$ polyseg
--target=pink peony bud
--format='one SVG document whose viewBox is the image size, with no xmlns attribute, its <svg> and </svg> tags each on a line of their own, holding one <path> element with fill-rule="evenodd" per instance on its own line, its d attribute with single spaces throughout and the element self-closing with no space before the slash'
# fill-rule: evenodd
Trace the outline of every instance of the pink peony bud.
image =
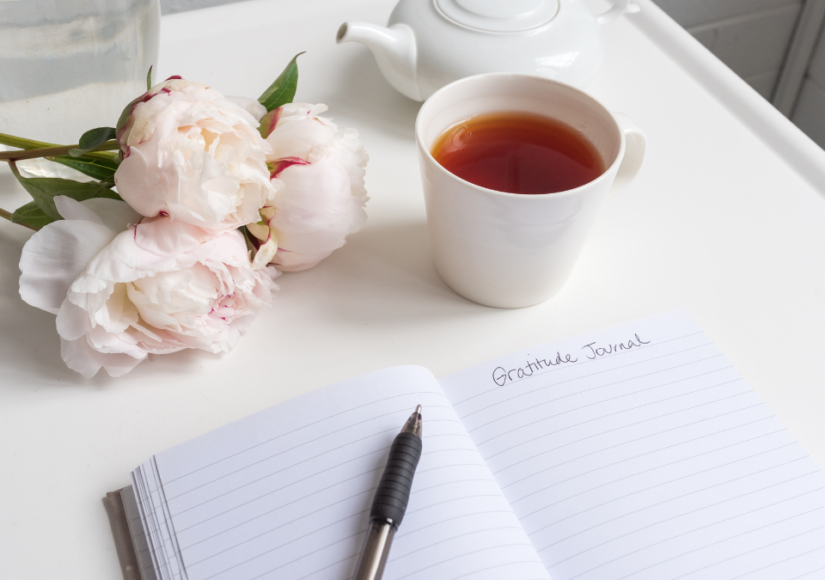
<svg viewBox="0 0 825 580">
<path fill-rule="evenodd" d="M 344 244 L 347 236 L 361 229 L 366 221 L 365 203 L 369 200 L 363 182 L 368 157 L 354 129 L 340 131 L 330 120 L 317 116 L 328 109 L 325 105 L 290 103 L 276 110 L 277 123 L 267 139 L 272 151 L 267 157 L 277 192 L 261 213 L 261 222 L 249 226 L 250 232 L 259 239 L 267 252 L 272 252 L 272 240 L 277 240 L 277 250 L 270 261 L 283 271 L 298 271 L 311 268 Z"/>
</svg>

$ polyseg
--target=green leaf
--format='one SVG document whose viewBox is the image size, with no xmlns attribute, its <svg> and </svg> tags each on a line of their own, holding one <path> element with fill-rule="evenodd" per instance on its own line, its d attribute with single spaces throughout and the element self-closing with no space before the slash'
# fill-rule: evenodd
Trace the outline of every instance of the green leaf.
<svg viewBox="0 0 825 580">
<path fill-rule="evenodd" d="M 29 226 L 38 229 L 56 220 L 54 220 L 46 215 L 35 202 L 30 202 L 22 206 L 12 213 L 11 222 Z"/>
<path fill-rule="evenodd" d="M 112 183 L 87 182 L 83 183 L 71 180 L 59 178 L 25 178 L 21 176 L 14 163 L 9 163 L 10 167 L 16 178 L 32 197 L 37 206 L 42 210 L 44 214 L 53 220 L 58 220 L 62 219 L 54 204 L 54 197 L 64 195 L 79 201 L 98 197 L 102 197 L 121 200 L 120 196 L 111 190 Z"/>
<path fill-rule="evenodd" d="M 73 157 L 77 157 L 94 149 L 102 145 L 107 141 L 116 139 L 116 132 L 114 128 L 110 127 L 99 127 L 88 131 L 83 134 L 79 141 L 79 146 L 68 153 Z"/>
<path fill-rule="evenodd" d="M 305 52 L 301 52 L 292 59 L 281 74 L 259 98 L 258 100 L 269 112 L 287 103 L 292 103 L 297 89 L 298 75 L 297 58 Z"/>
<path fill-rule="evenodd" d="M 83 157 L 73 157 L 65 155 L 64 156 L 50 157 L 46 159 L 59 163 L 74 169 L 88 176 L 98 180 L 112 181 L 114 174 L 120 164 L 115 160 L 99 159 Z"/>
<path fill-rule="evenodd" d="M 153 65 L 150 65 L 147 76 L 147 91 L 151 89 L 152 85 L 152 80 L 151 82 L 152 77 L 152 73 Z"/>
</svg>

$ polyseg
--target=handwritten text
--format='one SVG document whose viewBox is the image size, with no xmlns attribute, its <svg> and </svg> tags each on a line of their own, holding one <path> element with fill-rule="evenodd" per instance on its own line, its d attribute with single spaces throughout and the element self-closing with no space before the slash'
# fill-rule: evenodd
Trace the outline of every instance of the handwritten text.
<svg viewBox="0 0 825 580">
<path fill-rule="evenodd" d="M 506 369 L 503 367 L 497 367 L 493 370 L 492 377 L 494 381 L 497 385 L 502 386 L 510 382 L 530 377 L 542 370 L 561 365 L 575 363 L 578 359 L 568 354 L 563 355 L 557 351 L 555 358 L 551 357 L 547 358 L 537 358 L 526 361 L 524 366 L 510 369 Z"/>
<path fill-rule="evenodd" d="M 592 342 L 583 346 L 582 349 L 585 350 L 586 357 L 591 360 L 622 351 L 630 350 L 635 348 L 639 348 L 643 345 L 651 343 L 649 341 L 645 341 L 639 337 L 637 332 L 632 339 L 628 339 L 627 341 L 599 346 L 597 342 Z"/>
</svg>

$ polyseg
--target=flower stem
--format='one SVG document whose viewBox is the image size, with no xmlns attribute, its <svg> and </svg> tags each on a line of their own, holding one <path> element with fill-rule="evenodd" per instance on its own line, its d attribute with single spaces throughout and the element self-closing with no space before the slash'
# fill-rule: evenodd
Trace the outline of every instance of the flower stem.
<svg viewBox="0 0 825 580">
<path fill-rule="evenodd" d="M 19 148 L 26 151 L 18 151 L 0 152 L 0 160 L 18 160 L 68 154 L 70 150 L 78 147 L 79 145 L 64 146 L 52 143 L 37 141 L 0 133 L 0 144 Z M 115 160 L 116 155 L 108 152 L 119 149 L 117 143 L 113 141 L 105 143 L 94 150 L 83 155 L 85 157 L 107 160 Z"/>
<path fill-rule="evenodd" d="M 0 144 L 15 147 L 22 149 L 34 149 L 59 146 L 56 144 L 43 142 L 27 139 L 6 134 L 0 133 Z"/>
<path fill-rule="evenodd" d="M 0 152 L 0 161 L 15 161 L 43 157 L 65 155 L 80 145 L 70 145 L 64 146 L 49 147 L 19 151 Z M 89 152 L 111 151 L 119 148 L 116 141 L 111 141 L 103 144 Z"/>
<path fill-rule="evenodd" d="M 13 223 L 17 223 L 17 225 L 21 225 L 35 231 L 40 229 L 23 223 L 13 222 L 12 217 L 12 213 L 0 208 L 0 217 L 4 218 Z"/>
</svg>

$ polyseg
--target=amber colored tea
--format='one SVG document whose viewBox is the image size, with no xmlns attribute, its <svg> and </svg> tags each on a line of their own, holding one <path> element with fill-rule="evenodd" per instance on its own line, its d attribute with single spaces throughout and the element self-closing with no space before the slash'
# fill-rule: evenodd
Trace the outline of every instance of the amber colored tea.
<svg viewBox="0 0 825 580">
<path fill-rule="evenodd" d="M 592 181 L 605 171 L 604 163 L 592 143 L 573 127 L 555 119 L 537 114 L 517 112 L 499 112 L 479 115 L 451 126 L 434 143 L 431 152 L 436 161 L 453 174 L 476 185 L 497 191 L 522 194 L 540 194 L 560 192 L 576 188 Z"/>
</svg>

